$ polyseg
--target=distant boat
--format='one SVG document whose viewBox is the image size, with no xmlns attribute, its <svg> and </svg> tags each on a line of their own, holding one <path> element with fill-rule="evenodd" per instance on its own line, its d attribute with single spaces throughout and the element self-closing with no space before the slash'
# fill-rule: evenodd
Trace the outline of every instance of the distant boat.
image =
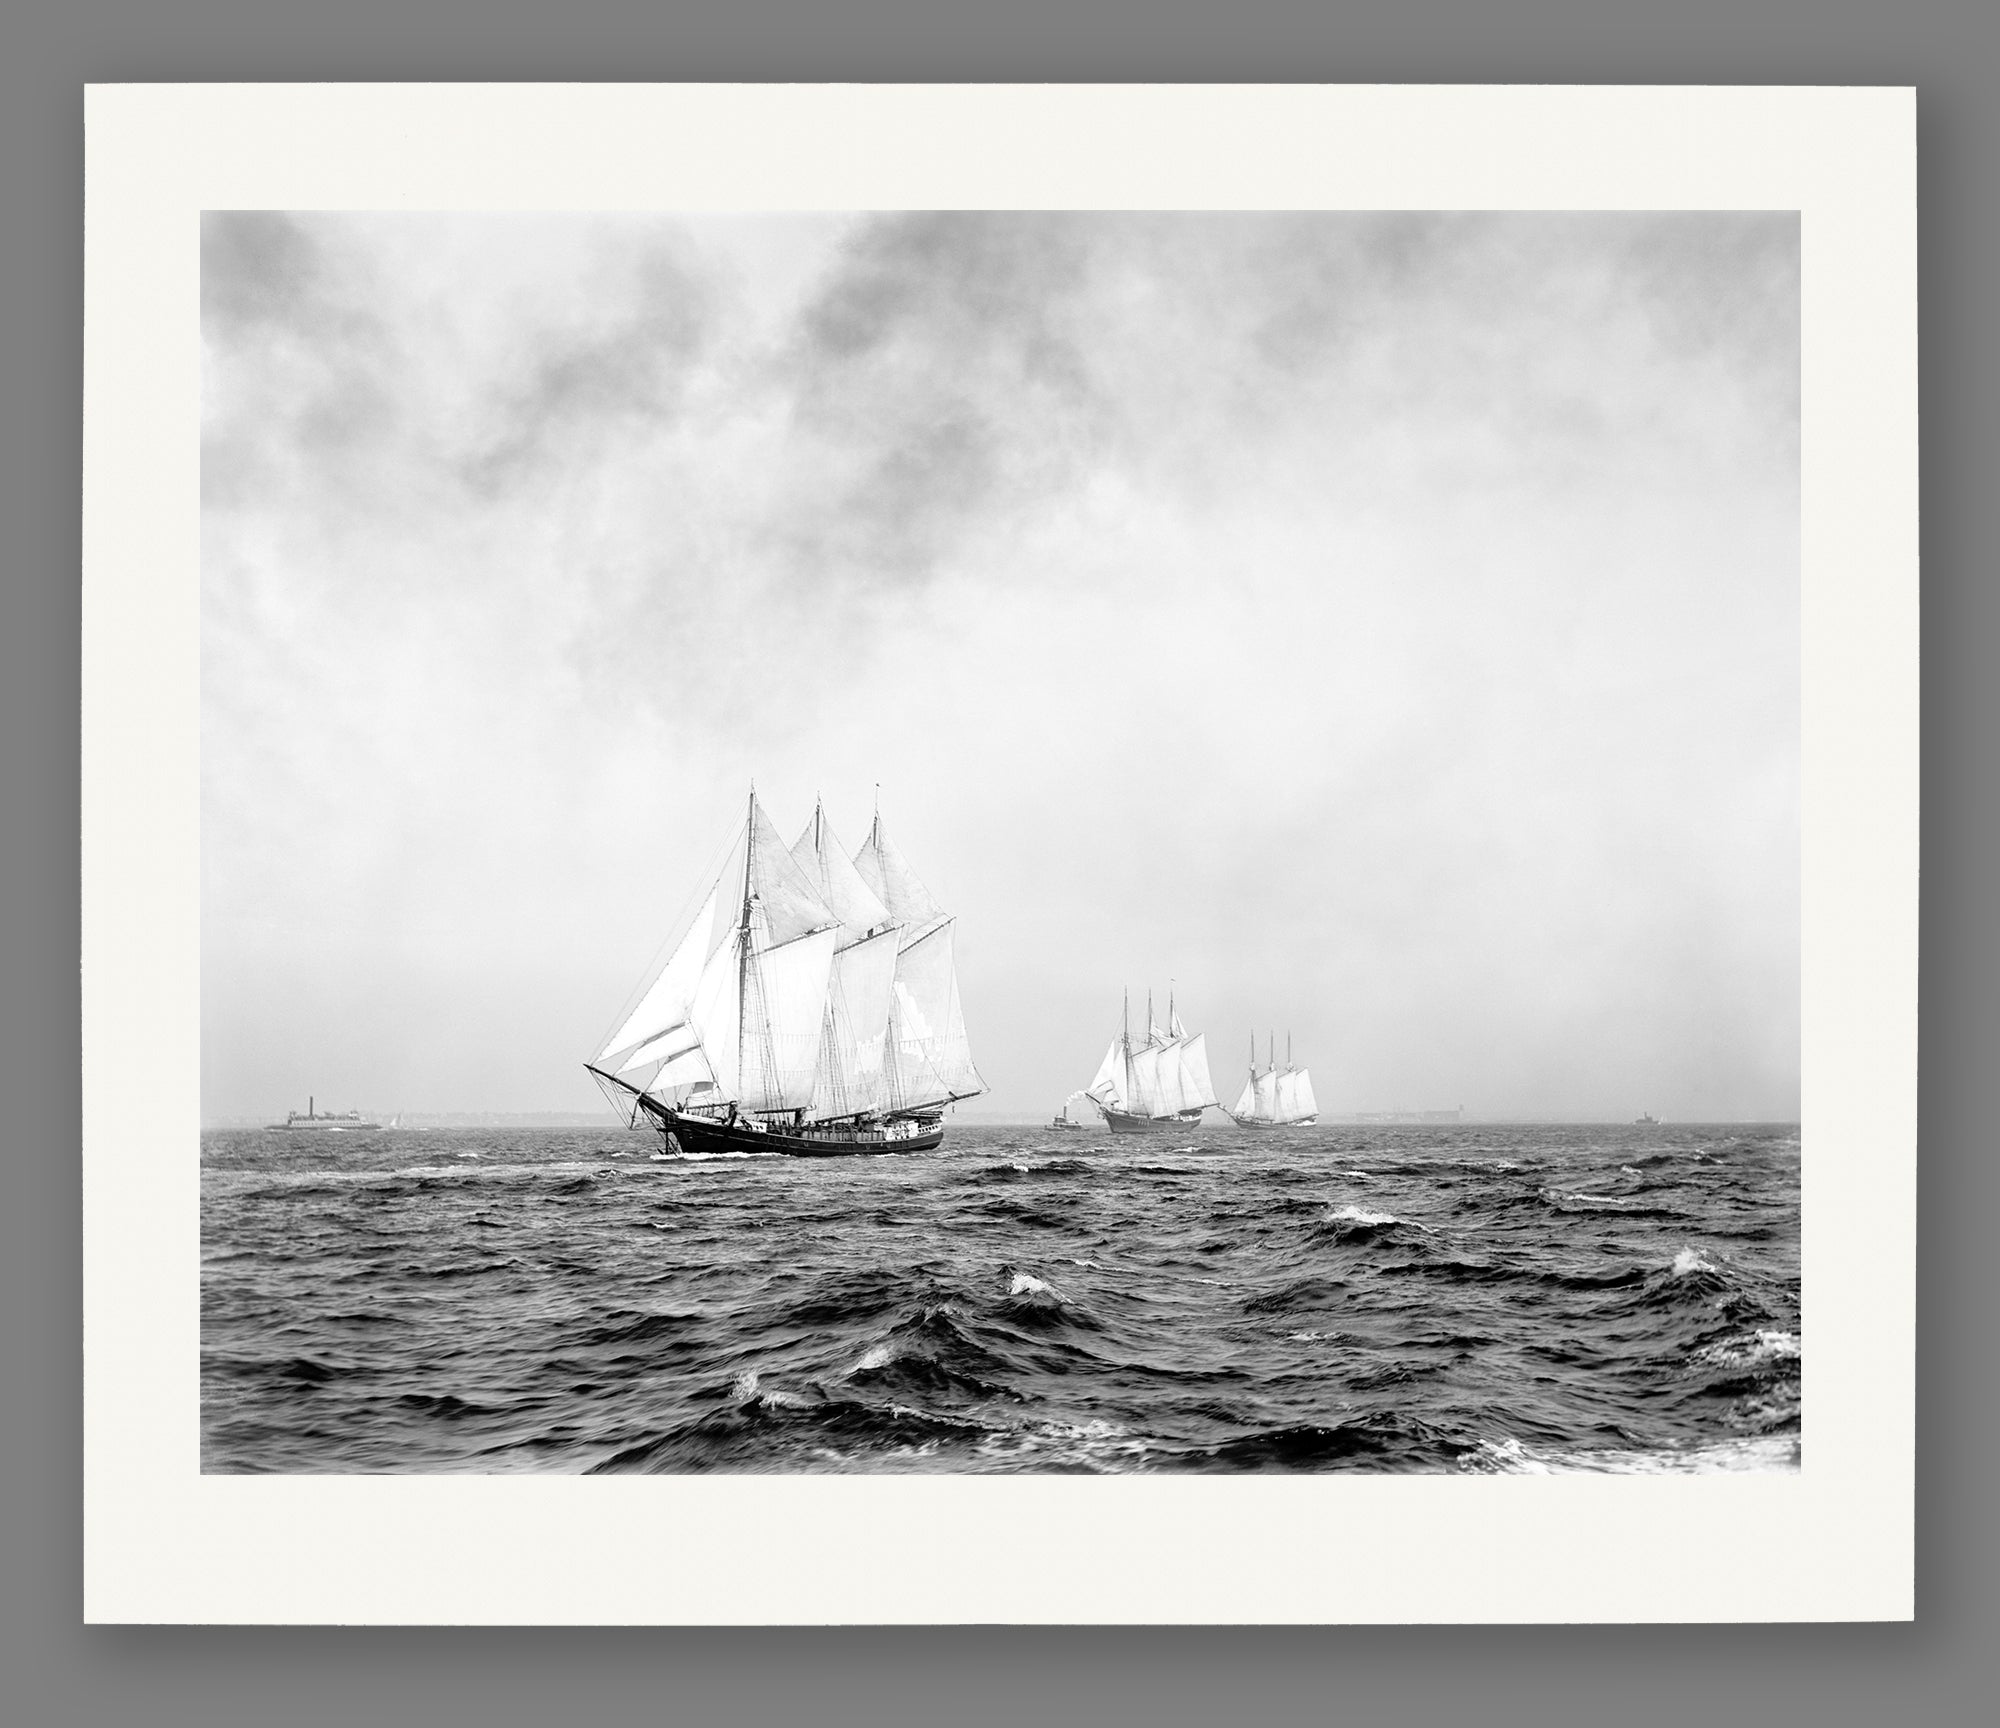
<svg viewBox="0 0 2000 1728">
<path fill-rule="evenodd" d="M 953 917 L 934 900 L 887 837 L 878 811 L 868 840 L 850 861 L 818 808 L 796 844 L 787 849 L 752 790 L 745 824 L 675 949 L 636 1007 L 586 1068 L 631 1127 L 646 1122 L 687 1153 L 767 1152 L 806 1156 L 927 1150 L 941 1144 L 945 1107 L 987 1090 L 969 1054 L 955 969 Z"/>
<path fill-rule="evenodd" d="M 297 1129 L 350 1130 L 372 1130 L 380 1127 L 377 1123 L 364 1119 L 360 1112 L 352 1110 L 340 1113 L 316 1113 L 316 1098 L 310 1095 L 307 1113 L 289 1112 L 285 1121 L 267 1125 L 270 1129 L 279 1130 Z"/>
<path fill-rule="evenodd" d="M 1308 1070 L 1292 1065 L 1289 1033 L 1287 1061 L 1281 1070 L 1275 1062 L 1275 1033 L 1271 1034 L 1269 1058 L 1262 1072 L 1257 1069 L 1253 1033 L 1251 1037 L 1249 1076 L 1235 1107 L 1227 1112 L 1238 1127 L 1259 1128 L 1315 1126 L 1318 1112 Z"/>
<path fill-rule="evenodd" d="M 1082 1094 L 1097 1107 L 1111 1131 L 1130 1134 L 1199 1127 L 1204 1109 L 1217 1103 L 1205 1053 L 1205 1033 L 1189 1036 L 1174 1009 L 1170 994 L 1169 1023 L 1164 1032 L 1153 1020 L 1149 996 L 1146 1039 L 1135 1042 L 1129 1028 L 1129 995 L 1120 1037 L 1113 1041 L 1095 1077 Z"/>
<path fill-rule="evenodd" d="M 1052 1130 L 1063 1131 L 1080 1130 L 1087 1126 L 1082 1119 L 1068 1115 L 1068 1105 L 1086 1095 L 1080 1092 L 1069 1095 L 1047 1126 Z"/>
<path fill-rule="evenodd" d="M 1642 1113 L 1641 1117 L 1634 1119 L 1634 1125 L 1658 1126 L 1661 1120 L 1649 1113 Z"/>
</svg>

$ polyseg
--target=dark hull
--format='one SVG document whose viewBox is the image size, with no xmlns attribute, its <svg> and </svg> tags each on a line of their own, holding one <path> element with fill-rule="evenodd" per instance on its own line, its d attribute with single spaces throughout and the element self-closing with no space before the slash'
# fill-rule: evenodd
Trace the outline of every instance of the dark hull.
<svg viewBox="0 0 2000 1728">
<path fill-rule="evenodd" d="M 800 1157 L 830 1157 L 921 1152 L 938 1148 L 943 1138 L 942 1124 L 926 1126 L 913 1133 L 896 1134 L 886 1127 L 859 1128 L 843 1125 L 804 1130 L 752 1126 L 740 1117 L 734 1124 L 710 1116 L 648 1108 L 645 1113 L 655 1126 L 678 1141 L 682 1150 L 691 1154 L 775 1154 Z"/>
<path fill-rule="evenodd" d="M 1154 1118 L 1140 1117 L 1106 1109 L 1104 1113 L 1106 1123 L 1112 1132 L 1124 1134 L 1148 1134 L 1164 1132 L 1184 1132 L 1199 1128 L 1201 1124 L 1201 1115 Z"/>
<path fill-rule="evenodd" d="M 282 1131 L 297 1130 L 341 1131 L 346 1130 L 378 1130 L 381 1124 L 359 1119 L 337 1119 L 311 1116 L 267 1125 L 269 1129 Z"/>
</svg>

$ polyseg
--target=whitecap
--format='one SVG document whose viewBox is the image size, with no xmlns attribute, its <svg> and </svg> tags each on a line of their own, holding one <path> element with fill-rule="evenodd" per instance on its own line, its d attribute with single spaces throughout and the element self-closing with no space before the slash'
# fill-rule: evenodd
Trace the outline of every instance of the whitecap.
<svg viewBox="0 0 2000 1728">
<path fill-rule="evenodd" d="M 1027 1273 L 1016 1271 L 1009 1292 L 1010 1296 L 1034 1293 L 1053 1293 L 1047 1283 Z"/>
<path fill-rule="evenodd" d="M 887 1366 L 893 1358 L 893 1352 L 887 1344 L 878 1344 L 871 1347 L 847 1372 L 851 1375 Z"/>
<path fill-rule="evenodd" d="M 1355 1223 L 1370 1226 L 1382 1226 L 1401 1223 L 1400 1219 L 1391 1214 L 1372 1212 L 1356 1206 L 1348 1205 L 1340 1209 L 1332 1215 L 1336 1221 Z"/>
<path fill-rule="evenodd" d="M 1723 1341 L 1703 1347 L 1694 1353 L 1694 1360 L 1718 1366 L 1745 1366 L 1767 1361 L 1796 1360 L 1801 1356 L 1801 1344 L 1797 1335 L 1783 1330 L 1765 1329 L 1740 1338 Z"/>
<path fill-rule="evenodd" d="M 1674 1276 L 1679 1277 L 1701 1272 L 1715 1273 L 1718 1269 L 1691 1246 L 1683 1248 L 1675 1258 L 1671 1269 Z"/>
<path fill-rule="evenodd" d="M 746 1370 L 737 1376 L 732 1385 L 731 1396 L 740 1403 L 747 1401 L 756 1394 L 759 1378 L 758 1372 L 752 1370 Z"/>
<path fill-rule="evenodd" d="M 1516 1439 L 1483 1440 L 1459 1461 L 1460 1468 L 1472 1472 L 1531 1474 L 1600 1473 L 1672 1475 L 1764 1471 L 1778 1472 L 1797 1471 L 1800 1461 L 1800 1443 L 1796 1434 L 1733 1439 L 1700 1445 L 1651 1449 L 1581 1449 L 1565 1450 L 1530 1448 Z"/>
<path fill-rule="evenodd" d="M 1557 1189 L 1544 1190 L 1544 1196 L 1552 1205 L 1589 1207 L 1610 1211 L 1627 1210 L 1637 1202 L 1617 1196 Z"/>
</svg>

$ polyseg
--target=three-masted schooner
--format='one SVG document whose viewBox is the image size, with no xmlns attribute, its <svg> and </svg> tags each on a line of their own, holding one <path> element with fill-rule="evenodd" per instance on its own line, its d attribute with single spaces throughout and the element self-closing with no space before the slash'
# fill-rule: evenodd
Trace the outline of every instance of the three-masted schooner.
<svg viewBox="0 0 2000 1728">
<path fill-rule="evenodd" d="M 1146 1039 L 1136 1042 L 1130 1032 L 1128 996 L 1121 1035 L 1113 1041 L 1092 1083 L 1084 1090 L 1113 1132 L 1136 1133 L 1198 1126 L 1204 1109 L 1217 1103 L 1206 1060 L 1205 1034 L 1188 1035 L 1170 1001 L 1169 1025 L 1164 1031 L 1154 1022 L 1149 996 Z"/>
<path fill-rule="evenodd" d="M 1248 1080 L 1234 1107 L 1227 1112 L 1238 1127 L 1261 1128 L 1316 1125 L 1317 1109 L 1308 1070 L 1292 1065 L 1289 1033 L 1286 1064 L 1280 1069 L 1275 1060 L 1275 1033 L 1271 1037 L 1266 1067 L 1260 1072 L 1256 1064 L 1254 1032 L 1251 1036 Z"/>
<path fill-rule="evenodd" d="M 969 1055 L 955 968 L 953 917 L 937 904 L 887 837 L 878 810 L 868 840 L 850 861 L 818 806 L 808 827 L 790 849 L 780 839 L 752 789 L 745 826 L 663 968 L 587 1069 L 632 1127 L 647 1122 L 689 1153 L 775 1152 L 806 1156 L 926 1150 L 941 1144 L 943 1109 L 987 1090 Z"/>
</svg>

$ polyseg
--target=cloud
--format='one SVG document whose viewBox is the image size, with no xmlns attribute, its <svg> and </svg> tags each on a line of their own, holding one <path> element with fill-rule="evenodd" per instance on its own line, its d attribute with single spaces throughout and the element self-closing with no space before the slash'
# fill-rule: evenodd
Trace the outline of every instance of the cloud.
<svg viewBox="0 0 2000 1728">
<path fill-rule="evenodd" d="M 755 776 L 784 822 L 826 791 L 837 826 L 858 835 L 876 779 L 919 870 L 961 914 L 968 1020 L 1001 1098 L 1039 1109 L 1072 1086 L 1121 984 L 1180 978 L 1184 1003 L 1340 1053 L 1319 1088 L 1330 1109 L 1422 1101 L 1536 1110 L 1628 1106 L 1787 1109 L 1797 1075 L 1797 222 L 1789 216 L 916 214 L 818 218 L 211 216 L 204 228 L 204 975 L 216 1109 L 277 1060 L 257 1028 L 273 977 L 318 976 L 283 1035 L 330 1058 L 347 1037 L 330 1005 L 387 978 L 374 1045 L 426 1051 L 441 1106 L 512 1088 L 522 1109 L 565 1099 L 575 1055 L 667 923 Z M 456 1022 L 435 1005 L 476 989 L 514 1004 Z M 1648 1080 L 1649 1065 L 1687 1075 L 1685 1105 Z"/>
</svg>

